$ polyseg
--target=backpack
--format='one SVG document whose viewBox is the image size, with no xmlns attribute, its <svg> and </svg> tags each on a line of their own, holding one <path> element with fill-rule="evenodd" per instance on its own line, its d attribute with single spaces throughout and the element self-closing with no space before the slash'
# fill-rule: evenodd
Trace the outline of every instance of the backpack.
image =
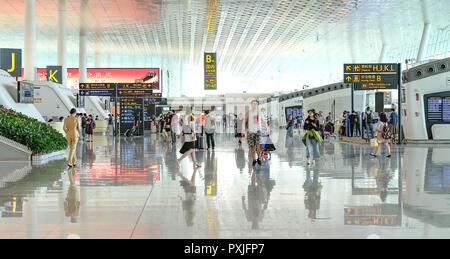
<svg viewBox="0 0 450 259">
<path fill-rule="evenodd" d="M 366 112 L 367 119 L 366 117 L 366 122 L 370 124 L 370 122 L 371 124 L 373 120 L 373 116 L 372 113 L 368 114 Z"/>
<path fill-rule="evenodd" d="M 385 139 L 390 139 L 391 137 L 388 125 L 386 124 L 388 123 L 384 123 L 382 131 L 382 137 Z"/>
<path fill-rule="evenodd" d="M 93 129 L 97 128 L 96 127 L 96 124 L 94 120 L 93 122 Z"/>
</svg>

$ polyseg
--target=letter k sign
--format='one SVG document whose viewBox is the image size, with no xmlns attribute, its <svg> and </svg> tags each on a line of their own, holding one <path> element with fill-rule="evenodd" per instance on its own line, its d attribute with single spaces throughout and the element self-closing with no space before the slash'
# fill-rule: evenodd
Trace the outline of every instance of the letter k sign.
<svg viewBox="0 0 450 259">
<path fill-rule="evenodd" d="M 54 71 L 50 70 L 49 81 L 53 81 L 57 83 L 59 83 L 59 81 L 55 78 L 55 74 L 59 71 L 57 70 Z"/>
<path fill-rule="evenodd" d="M 50 81 L 61 84 L 62 82 L 62 66 L 47 66 L 46 72 L 47 76 L 47 81 Z"/>
</svg>

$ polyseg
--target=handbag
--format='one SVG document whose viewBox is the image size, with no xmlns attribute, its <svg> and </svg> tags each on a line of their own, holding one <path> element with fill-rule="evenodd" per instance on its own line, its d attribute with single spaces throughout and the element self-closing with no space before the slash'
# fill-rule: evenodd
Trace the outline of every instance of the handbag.
<svg viewBox="0 0 450 259">
<path fill-rule="evenodd" d="M 372 139 L 370 141 L 370 146 L 373 147 L 377 147 L 378 145 L 378 139 L 376 138 Z"/>
</svg>

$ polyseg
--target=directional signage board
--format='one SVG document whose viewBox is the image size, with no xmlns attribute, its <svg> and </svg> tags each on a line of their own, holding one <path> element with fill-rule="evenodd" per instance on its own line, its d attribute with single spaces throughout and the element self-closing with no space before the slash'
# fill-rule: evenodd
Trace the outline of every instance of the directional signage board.
<svg viewBox="0 0 450 259">
<path fill-rule="evenodd" d="M 398 88 L 397 84 L 398 84 L 398 74 L 345 74 L 344 83 L 354 83 L 354 90 L 363 90 L 384 89 L 389 89 L 394 90 Z"/>
<path fill-rule="evenodd" d="M 354 90 L 369 90 L 382 89 L 393 90 L 398 89 L 399 82 L 398 77 L 399 68 L 398 64 L 389 63 L 387 64 L 382 63 L 378 64 L 344 64 L 344 83 L 353 83 Z"/>
<path fill-rule="evenodd" d="M 204 89 L 207 90 L 217 90 L 217 86 L 216 61 L 216 53 L 204 53 Z"/>
<path fill-rule="evenodd" d="M 398 64 L 394 63 L 381 63 L 377 64 L 376 63 L 372 64 L 344 64 L 344 74 L 351 73 L 356 73 L 358 74 L 367 73 L 371 74 L 376 73 L 396 73 L 399 71 L 398 66 Z"/>
<path fill-rule="evenodd" d="M 115 93 L 114 91 L 106 90 L 80 90 L 79 92 L 80 96 L 105 96 L 110 97 L 115 95 Z"/>
<path fill-rule="evenodd" d="M 117 90 L 117 97 L 131 97 L 129 98 L 138 97 L 149 98 L 162 97 L 162 93 L 153 93 L 152 84 L 148 83 L 93 83 L 79 83 L 79 91 L 81 96 L 103 96 L 116 97 L 116 88 Z"/>
<path fill-rule="evenodd" d="M 79 86 L 79 92 L 80 96 L 108 96 L 112 97 L 115 96 L 115 84 L 109 83 L 80 83 Z"/>
<path fill-rule="evenodd" d="M 111 83 L 79 83 L 79 89 L 90 90 L 115 90 L 115 84 Z"/>
<path fill-rule="evenodd" d="M 118 89 L 118 97 L 144 97 L 149 98 L 156 97 L 160 97 L 163 95 L 160 93 L 153 93 L 152 90 L 139 90 L 133 89 L 135 90 L 124 90 Z"/>
<path fill-rule="evenodd" d="M 153 84 L 149 83 L 117 83 L 117 88 L 120 89 L 147 89 L 152 90 Z"/>
<path fill-rule="evenodd" d="M 153 93 L 152 86 L 152 84 L 148 83 L 118 83 L 117 85 L 118 97 L 149 97 L 147 98 L 156 97 L 160 97 L 163 95 L 160 93 Z"/>
</svg>

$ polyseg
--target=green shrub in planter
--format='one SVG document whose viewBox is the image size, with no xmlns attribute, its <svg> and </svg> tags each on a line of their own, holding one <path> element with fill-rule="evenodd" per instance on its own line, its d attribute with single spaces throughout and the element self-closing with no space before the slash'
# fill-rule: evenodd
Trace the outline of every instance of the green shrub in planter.
<svg viewBox="0 0 450 259">
<path fill-rule="evenodd" d="M 67 142 L 64 136 L 50 126 L 35 119 L 26 116 L 13 110 L 6 109 L 0 105 L 0 135 L 27 146 L 34 154 L 45 154 L 60 150 L 63 150 L 67 148 Z"/>
</svg>

